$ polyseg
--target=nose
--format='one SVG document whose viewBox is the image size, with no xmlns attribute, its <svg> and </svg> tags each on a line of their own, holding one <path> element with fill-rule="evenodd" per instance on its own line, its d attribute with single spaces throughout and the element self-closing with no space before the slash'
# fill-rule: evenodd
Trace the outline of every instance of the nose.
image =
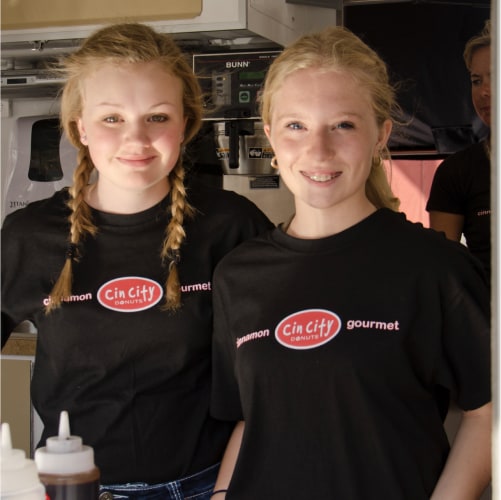
<svg viewBox="0 0 501 500">
<path fill-rule="evenodd" d="M 490 97 L 491 93 L 491 80 L 489 76 L 486 76 L 486 77 L 482 79 L 481 88 L 480 87 L 480 92 L 483 97 Z"/>
<path fill-rule="evenodd" d="M 309 135 L 308 139 L 309 153 L 312 159 L 315 159 L 320 161 L 325 160 L 331 159 L 334 153 L 333 144 L 333 138 L 329 132 L 330 130 L 322 129 L 320 130 L 312 130 Z"/>
<path fill-rule="evenodd" d="M 125 141 L 131 144 L 140 145 L 144 147 L 149 147 L 151 143 L 150 137 L 149 137 L 147 124 L 141 121 L 129 123 L 125 130 L 124 137 Z"/>
<path fill-rule="evenodd" d="M 490 81 L 484 83 L 481 90 L 483 96 L 486 97 L 490 97 L 491 93 L 491 88 Z"/>
</svg>

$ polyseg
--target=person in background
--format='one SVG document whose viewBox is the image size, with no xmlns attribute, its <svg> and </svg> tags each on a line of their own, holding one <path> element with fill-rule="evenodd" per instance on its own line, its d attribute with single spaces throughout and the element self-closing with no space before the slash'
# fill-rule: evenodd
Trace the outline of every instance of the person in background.
<svg viewBox="0 0 501 500">
<path fill-rule="evenodd" d="M 238 422 L 229 443 L 212 498 L 233 500 L 320 499 L 380 500 L 476 499 L 490 481 L 490 321 L 488 288 L 479 262 L 462 245 L 406 219 L 391 191 L 381 158 L 388 158 L 387 142 L 396 112 L 393 87 L 389 83 L 386 65 L 371 48 L 344 27 L 334 27 L 301 38 L 286 49 L 269 67 L 262 95 L 262 120 L 282 179 L 294 195 L 295 212 L 290 222 L 242 244 L 221 260 L 214 273 L 213 417 Z M 441 415 L 440 387 L 449 390 L 463 410 L 462 424 L 453 446 L 449 446 Z"/>
<path fill-rule="evenodd" d="M 491 219 L 490 188 L 490 134 L 486 139 L 449 156 L 439 166 L 435 173 L 426 207 L 429 214 L 430 228 L 444 232 L 448 238 L 460 242 L 464 234 L 466 245 L 472 253 L 482 261 L 489 279 L 491 274 L 491 246 L 490 229 Z M 464 51 L 464 59 L 471 78 L 471 91 L 473 106 L 479 118 L 490 130 L 491 124 L 491 48 L 490 21 L 487 21 L 482 32 L 468 41 Z"/>
<path fill-rule="evenodd" d="M 62 70 L 66 80 L 61 97 L 61 120 L 65 132 L 79 153 L 72 186 L 6 217 L 2 230 L 2 345 L 19 322 L 30 319 L 38 332 L 32 387 L 32 401 L 44 424 L 41 445 L 50 436 L 57 435 L 60 411 L 69 412 L 72 432 L 94 448 L 96 463 L 101 472 L 101 490 L 116 498 L 209 499 L 219 464 L 233 425 L 217 421 L 209 415 L 211 376 L 212 296 L 212 271 L 221 257 L 244 240 L 274 226 L 252 202 L 236 194 L 186 182 L 182 150 L 200 128 L 203 107 L 199 84 L 185 56 L 170 37 L 140 23 L 122 23 L 104 27 L 88 38 L 77 51 L 66 57 Z"/>
</svg>

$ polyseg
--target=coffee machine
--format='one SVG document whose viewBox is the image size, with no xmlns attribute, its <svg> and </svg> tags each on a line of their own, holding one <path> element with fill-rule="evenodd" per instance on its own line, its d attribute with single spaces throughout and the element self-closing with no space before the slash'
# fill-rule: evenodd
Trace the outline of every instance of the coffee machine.
<svg viewBox="0 0 501 500">
<path fill-rule="evenodd" d="M 262 123 L 259 116 L 259 100 L 267 69 L 280 52 L 275 50 L 270 51 L 199 54 L 193 55 L 193 68 L 199 79 L 205 98 L 204 103 L 206 112 L 201 132 L 194 141 L 190 153 L 197 174 L 202 178 L 210 179 L 224 189 L 232 190 L 244 195 L 256 203 L 275 223 L 284 222 L 293 212 L 293 201 L 291 193 L 281 181 L 278 171 L 271 166 L 273 151 L 264 132 Z"/>
</svg>

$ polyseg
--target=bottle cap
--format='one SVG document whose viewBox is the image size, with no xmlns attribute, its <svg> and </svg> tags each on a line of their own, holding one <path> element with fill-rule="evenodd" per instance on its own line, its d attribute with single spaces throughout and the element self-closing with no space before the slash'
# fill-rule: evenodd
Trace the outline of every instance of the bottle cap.
<svg viewBox="0 0 501 500">
<path fill-rule="evenodd" d="M 46 446 L 35 450 L 35 460 L 39 473 L 43 474 L 60 475 L 68 475 L 88 472 L 95 468 L 94 459 L 94 453 L 91 447 L 83 445 L 80 437 L 71 435 L 70 431 L 68 411 L 61 411 L 60 418 L 58 436 L 49 437 L 46 441 Z"/>
<path fill-rule="evenodd" d="M 2 423 L 1 428 L 1 442 L 0 465 L 1 474 L 0 495 L 1 499 L 14 498 L 39 499 L 43 500 L 45 497 L 45 489 L 39 479 L 38 473 L 35 462 L 31 459 L 27 459 L 24 451 L 19 449 L 13 449 L 12 445 L 10 427 L 8 423 Z"/>
</svg>

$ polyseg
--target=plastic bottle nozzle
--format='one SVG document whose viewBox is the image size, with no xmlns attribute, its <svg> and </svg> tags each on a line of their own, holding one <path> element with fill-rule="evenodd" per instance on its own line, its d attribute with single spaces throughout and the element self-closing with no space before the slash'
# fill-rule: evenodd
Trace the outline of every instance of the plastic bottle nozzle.
<svg viewBox="0 0 501 500">
<path fill-rule="evenodd" d="M 67 453 L 81 451 L 82 449 L 82 439 L 77 436 L 71 436 L 70 431 L 69 418 L 67 410 L 60 413 L 58 436 L 49 437 L 46 441 L 46 446 L 49 453 Z"/>
<path fill-rule="evenodd" d="M 8 423 L 2 423 L 1 430 L 2 428 L 1 437 L 1 445 L 2 451 L 6 450 L 7 451 L 12 450 L 12 443 L 11 438 L 10 427 Z"/>
<path fill-rule="evenodd" d="M 10 426 L 8 423 L 2 423 L 1 428 L 1 459 L 2 467 L 16 467 L 21 466 L 26 458 L 26 455 L 24 451 L 19 449 L 13 449 L 11 437 Z"/>
<path fill-rule="evenodd" d="M 58 434 L 59 435 L 47 438 L 45 447 L 37 449 L 35 453 L 35 459 L 39 472 L 47 474 L 72 474 L 86 472 L 95 468 L 93 448 L 83 445 L 81 437 L 77 436 L 72 436 L 70 432 L 69 417 L 67 411 L 61 411 L 60 416 Z"/>
<path fill-rule="evenodd" d="M 18 449 L 13 449 L 12 446 L 10 427 L 8 423 L 2 423 L 1 428 L 1 442 L 0 465 L 1 476 L 0 489 L 0 498 L 20 498 L 41 499 L 45 499 L 45 490 L 39 479 L 38 472 L 34 461 L 26 458 L 25 451 Z"/>
<path fill-rule="evenodd" d="M 60 415 L 59 427 L 58 434 L 60 439 L 64 439 L 69 437 L 70 435 L 70 429 L 68 412 L 66 411 L 62 411 Z"/>
</svg>

